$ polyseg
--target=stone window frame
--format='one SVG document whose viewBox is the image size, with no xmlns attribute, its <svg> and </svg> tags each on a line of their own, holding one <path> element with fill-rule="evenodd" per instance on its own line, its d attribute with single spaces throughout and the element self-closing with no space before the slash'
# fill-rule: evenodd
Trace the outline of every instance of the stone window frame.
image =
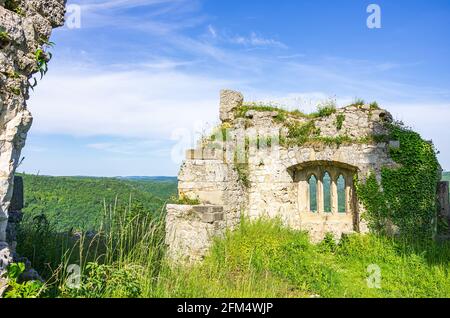
<svg viewBox="0 0 450 318">
<path fill-rule="evenodd" d="M 358 211 L 354 200 L 355 192 L 355 188 L 353 179 L 357 172 L 357 168 L 351 166 L 344 163 L 332 162 L 312 161 L 289 168 L 293 173 L 294 182 L 298 183 L 298 209 L 301 213 L 305 213 L 309 215 L 313 215 L 346 216 L 353 215 Z M 330 193 L 331 199 L 331 212 L 324 212 L 324 193 L 323 180 L 326 172 L 329 174 L 331 181 Z M 341 175 L 344 179 L 345 183 L 345 212 L 339 212 L 339 204 L 338 181 Z M 316 179 L 316 191 L 317 211 L 311 211 L 310 192 L 310 186 L 309 181 L 313 175 Z"/>
</svg>

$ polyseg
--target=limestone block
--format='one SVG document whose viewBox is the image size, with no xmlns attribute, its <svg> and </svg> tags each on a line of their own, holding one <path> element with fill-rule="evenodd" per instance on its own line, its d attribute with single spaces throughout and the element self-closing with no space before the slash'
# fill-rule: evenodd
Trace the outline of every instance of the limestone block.
<svg viewBox="0 0 450 318">
<path fill-rule="evenodd" d="M 168 247 L 168 254 L 169 258 L 176 262 L 183 262 L 192 263 L 203 259 L 212 243 L 212 238 L 223 234 L 225 229 L 224 223 L 219 215 L 223 216 L 223 212 L 217 212 L 223 210 L 221 207 L 201 206 L 167 205 L 166 228 L 166 243 Z"/>
<path fill-rule="evenodd" d="M 220 120 L 223 122 L 230 122 L 235 119 L 234 113 L 236 109 L 242 106 L 244 100 L 243 95 L 239 92 L 234 91 L 230 90 L 222 90 L 220 93 Z"/>
</svg>

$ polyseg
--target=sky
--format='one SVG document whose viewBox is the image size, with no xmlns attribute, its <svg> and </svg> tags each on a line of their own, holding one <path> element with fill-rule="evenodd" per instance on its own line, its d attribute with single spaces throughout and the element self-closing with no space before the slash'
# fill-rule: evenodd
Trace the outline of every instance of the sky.
<svg viewBox="0 0 450 318">
<path fill-rule="evenodd" d="M 22 154 L 25 158 L 18 171 L 52 175 L 131 176 L 173 176 L 177 174 L 184 150 L 193 146 L 198 138 L 218 123 L 219 90 L 226 88 L 242 91 L 247 101 L 263 101 L 312 112 L 319 102 L 331 98 L 336 99 L 339 106 L 344 106 L 361 97 L 367 102 L 376 101 L 400 120 L 434 142 L 439 152 L 439 159 L 444 170 L 450 170 L 450 146 L 449 140 L 450 113 L 450 2 L 446 0 L 370 0 L 302 0 L 126 0 L 68 0 L 70 6 L 65 27 L 54 30 L 51 40 L 55 45 L 51 50 L 53 56 L 48 72 L 31 94 L 28 106 L 35 119 Z M 381 28 L 369 28 L 366 21 L 373 12 L 366 12 L 369 4 L 377 4 L 381 10 Z"/>
</svg>

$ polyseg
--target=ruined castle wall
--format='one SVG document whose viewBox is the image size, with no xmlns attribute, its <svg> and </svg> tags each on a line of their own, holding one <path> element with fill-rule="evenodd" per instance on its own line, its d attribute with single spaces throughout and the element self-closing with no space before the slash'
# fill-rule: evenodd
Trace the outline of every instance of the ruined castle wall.
<svg viewBox="0 0 450 318">
<path fill-rule="evenodd" d="M 16 0 L 10 1 L 0 0 L 0 252 L 2 256 L 8 255 L 0 265 L 0 271 L 6 267 L 10 254 L 6 241 L 6 229 L 8 221 L 8 211 L 12 194 L 14 173 L 20 158 L 21 151 L 25 144 L 25 140 L 32 121 L 32 117 L 26 106 L 26 101 L 29 97 L 29 79 L 37 70 L 36 52 L 44 43 L 48 41 L 53 28 L 63 25 L 65 10 L 65 0 Z"/>
<path fill-rule="evenodd" d="M 178 205 L 169 204 L 166 208 L 167 212 L 166 225 L 166 236 L 165 240 L 168 247 L 168 255 L 169 259 L 190 263 L 201 260 L 207 253 L 212 243 L 214 237 L 222 236 L 225 232 L 226 226 L 224 219 L 224 214 L 223 207 L 219 206 L 204 205 L 200 206 Z"/>
<path fill-rule="evenodd" d="M 285 224 L 293 228 L 306 230 L 310 232 L 311 238 L 315 241 L 322 239 L 327 232 L 334 233 L 337 238 L 342 234 L 355 231 L 355 222 L 360 223 L 360 219 L 354 220 L 362 211 L 362 206 L 357 205 L 353 207 L 354 213 L 358 213 L 358 215 L 346 214 L 311 214 L 307 205 L 307 175 L 298 180 L 293 173 L 300 172 L 302 163 L 319 162 L 324 167 L 323 171 L 330 173 L 333 179 L 338 177 L 340 173 L 344 174 L 348 170 L 334 166 L 343 163 L 355 169 L 354 174 L 364 179 L 371 170 L 379 175 L 383 166 L 395 165 L 388 155 L 388 146 L 385 142 L 374 145 L 352 145 L 336 147 L 326 147 L 320 150 L 309 147 L 296 147 L 288 150 L 281 148 L 279 152 L 279 157 L 261 156 L 261 158 L 255 157 L 250 160 L 251 182 L 249 193 L 248 213 L 251 218 L 257 218 L 264 216 L 281 218 Z M 362 224 L 360 230 L 367 231 L 366 225 Z M 347 178 L 348 183 L 353 182 L 350 174 Z M 350 194 L 347 200 L 352 200 Z"/>
<path fill-rule="evenodd" d="M 385 136 L 389 134 L 385 124 L 392 121 L 392 117 L 387 111 L 366 105 L 350 106 L 339 109 L 327 116 L 305 116 L 274 109 L 266 111 L 262 108 L 249 109 L 244 115 L 238 109 L 244 105 L 241 93 L 226 90 L 221 92 L 220 115 L 222 123 L 214 137 L 204 137 L 196 149 L 188 151 L 186 160 L 182 165 L 179 176 L 179 195 L 200 200 L 200 205 L 212 205 L 223 210 L 224 222 L 214 226 L 200 222 L 201 215 L 193 213 L 197 207 L 181 206 L 170 206 L 167 210 L 167 242 L 171 256 L 184 251 L 183 257 L 193 254 L 193 259 L 201 259 L 210 244 L 212 235 L 220 235 L 228 228 L 233 229 L 243 214 L 253 220 L 262 217 L 279 218 L 288 227 L 309 231 L 312 241 L 319 241 L 329 232 L 338 238 L 344 233 L 369 231 L 366 225 L 359 217 L 365 211 L 356 197 L 354 178 L 364 179 L 372 171 L 380 180 L 382 167 L 396 166 L 389 156 L 389 147 L 395 146 L 395 142 L 375 142 L 374 136 Z M 314 132 L 310 140 L 300 145 L 294 145 L 281 141 L 293 126 L 313 123 Z M 310 189 L 308 181 L 311 175 L 317 176 L 317 211 L 310 211 Z M 330 175 L 331 211 L 324 211 L 324 179 L 325 171 Z M 337 180 L 341 175 L 345 182 L 345 211 L 339 211 Z M 326 142 L 335 140 L 339 136 L 343 137 L 344 143 Z"/>
<path fill-rule="evenodd" d="M 181 168 L 178 178 L 178 191 L 181 198 L 185 197 L 194 200 L 199 200 L 202 204 L 213 205 L 223 207 L 225 214 L 224 219 L 228 228 L 232 228 L 238 224 L 241 210 L 246 206 L 246 198 L 245 189 L 239 183 L 237 173 L 231 164 L 226 163 L 223 159 L 217 160 L 192 159 L 190 156 L 190 159 L 186 159 Z"/>
<path fill-rule="evenodd" d="M 382 135 L 388 133 L 383 123 L 387 121 L 392 121 L 392 117 L 390 113 L 382 109 L 373 108 L 369 105 L 363 105 L 361 106 L 350 106 L 338 109 L 333 114 L 316 119 L 315 122 L 316 126 L 320 129 L 321 136 L 326 137 L 347 136 L 356 139 L 372 135 Z M 338 128 L 338 116 L 343 118 L 342 127 Z"/>
</svg>

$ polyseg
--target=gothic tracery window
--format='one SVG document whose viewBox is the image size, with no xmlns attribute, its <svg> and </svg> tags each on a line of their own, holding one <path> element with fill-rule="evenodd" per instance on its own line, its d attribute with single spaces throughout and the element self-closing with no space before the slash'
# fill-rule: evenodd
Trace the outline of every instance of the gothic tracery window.
<svg viewBox="0 0 450 318">
<path fill-rule="evenodd" d="M 338 204 L 338 212 L 341 213 L 345 213 L 346 211 L 346 189 L 345 191 L 346 186 L 345 179 L 342 174 L 340 174 L 337 180 L 337 184 Z"/>
<path fill-rule="evenodd" d="M 312 174 L 308 181 L 309 185 L 309 207 L 310 211 L 315 212 L 317 212 L 317 180 L 315 176 L 313 175 Z"/>
<path fill-rule="evenodd" d="M 299 183 L 299 210 L 316 214 L 323 214 L 333 216 L 353 214 L 355 209 L 351 194 L 354 193 L 353 177 L 357 171 L 355 167 L 347 166 L 343 163 L 336 163 L 310 162 L 296 168 L 295 178 Z"/>
</svg>

